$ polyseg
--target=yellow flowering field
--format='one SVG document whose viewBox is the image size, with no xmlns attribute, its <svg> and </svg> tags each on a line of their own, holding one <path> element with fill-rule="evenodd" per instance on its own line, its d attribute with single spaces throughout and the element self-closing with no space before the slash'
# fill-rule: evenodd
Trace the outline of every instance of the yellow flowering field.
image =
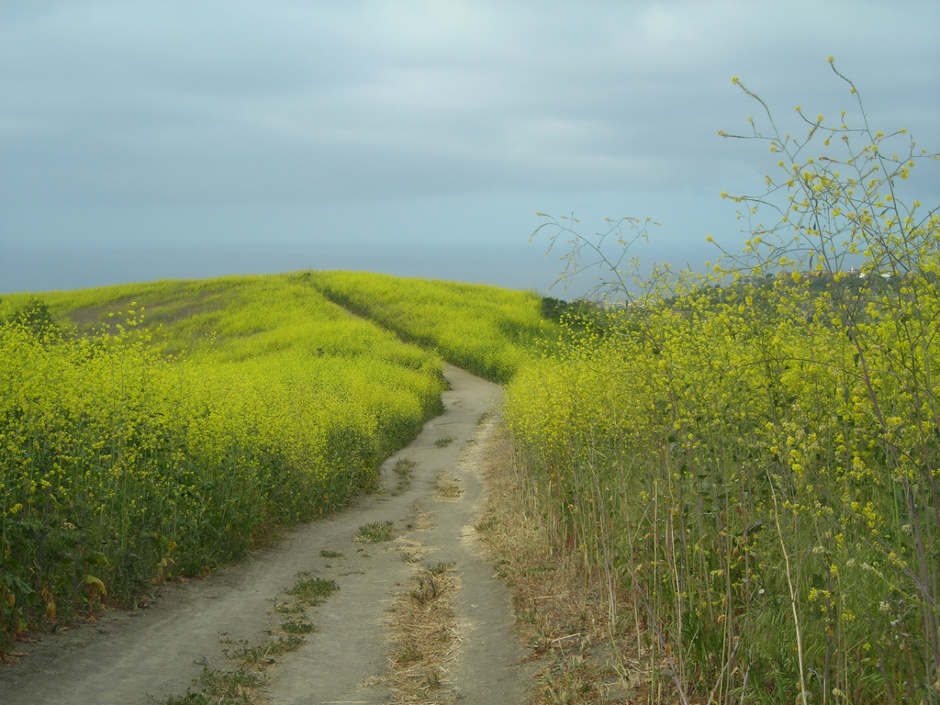
<svg viewBox="0 0 940 705">
<path fill-rule="evenodd" d="M 783 178 L 766 177 L 767 193 L 733 198 L 754 230 L 743 254 L 723 257 L 707 277 L 657 270 L 631 295 L 613 266 L 607 293 L 621 304 L 609 316 L 621 320 L 602 335 L 582 331 L 559 346 L 558 354 L 525 366 L 507 386 L 505 415 L 529 477 L 531 493 L 560 546 L 573 546 L 609 603 L 613 629 L 636 628 L 638 652 L 654 676 L 670 682 L 683 702 L 750 703 L 940 703 L 940 211 L 899 200 L 896 189 L 921 155 L 911 142 L 892 153 L 905 134 L 827 126 L 821 115 L 809 123 L 807 139 L 754 132 L 780 159 Z M 610 243 L 576 236 L 570 270 L 578 271 L 581 251 L 602 254 Z M 574 230 L 555 219 L 548 224 L 567 237 Z M 625 228 L 643 228 L 643 221 L 627 220 Z M 621 247 L 632 237 L 615 232 Z"/>
<path fill-rule="evenodd" d="M 935 280 L 908 281 L 908 302 L 869 292 L 863 357 L 828 313 L 828 297 L 809 296 L 807 284 L 740 288 L 720 303 L 695 295 L 642 311 L 642 330 L 625 326 L 621 336 L 570 350 L 524 369 L 507 387 L 506 417 L 529 470 L 532 485 L 561 544 L 573 542 L 611 595 L 629 595 L 634 614 L 618 614 L 619 621 L 659 622 L 647 634 L 650 659 L 671 655 L 686 681 L 709 693 L 716 684 L 735 699 L 743 693 L 795 693 L 799 666 L 826 675 L 829 687 L 850 694 L 849 702 L 877 702 L 889 687 L 898 701 L 926 685 L 937 614 L 935 599 L 940 558 L 936 496 L 940 474 L 940 400 L 938 327 L 940 307 Z M 899 307 L 910 314 L 903 331 L 885 309 Z"/>
<path fill-rule="evenodd" d="M 91 612 L 104 601 L 129 604 L 155 580 L 202 573 L 237 557 L 277 528 L 331 512 L 374 483 L 379 462 L 412 438 L 439 409 L 443 380 L 439 359 L 330 304 L 298 274 L 134 285 L 43 295 L 41 303 L 22 295 L 6 296 L 0 304 L 0 559 L 0 656 L 19 632 L 41 623 L 65 620 L 77 612 Z"/>
<path fill-rule="evenodd" d="M 326 296 L 414 343 L 435 350 L 451 363 L 494 381 L 504 382 L 549 339 L 557 338 L 557 326 L 543 319 L 541 312 L 542 299 L 537 294 L 484 285 L 418 279 L 352 272 L 310 272 L 310 282 Z"/>
</svg>

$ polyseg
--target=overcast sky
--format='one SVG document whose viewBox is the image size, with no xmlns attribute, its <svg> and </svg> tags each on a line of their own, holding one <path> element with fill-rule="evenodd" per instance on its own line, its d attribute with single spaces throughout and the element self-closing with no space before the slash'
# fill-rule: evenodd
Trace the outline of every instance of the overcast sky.
<svg viewBox="0 0 940 705">
<path fill-rule="evenodd" d="M 736 75 L 771 105 L 783 131 L 803 132 L 793 108 L 799 103 L 809 115 L 857 114 L 847 89 L 828 68 L 827 55 L 857 84 L 873 127 L 888 132 L 905 126 L 931 152 L 940 148 L 940 1 L 555 1 L 551 2 L 173 0 L 108 2 L 0 0 L 0 292 L 78 288 L 130 281 L 317 269 L 352 269 L 493 284 L 545 292 L 562 266 L 543 238 L 527 242 L 540 221 L 534 213 L 576 214 L 586 233 L 601 228 L 605 217 L 651 217 L 663 223 L 640 253 L 644 260 L 696 265 L 716 255 L 705 239 L 709 233 L 731 250 L 742 241 L 732 203 L 719 199 L 719 192 L 758 192 L 776 160 L 762 144 L 719 138 L 718 130 L 745 132 L 758 107 L 729 82 Z M 928 206 L 940 201 L 940 170 L 926 165 L 912 187 Z"/>
</svg>

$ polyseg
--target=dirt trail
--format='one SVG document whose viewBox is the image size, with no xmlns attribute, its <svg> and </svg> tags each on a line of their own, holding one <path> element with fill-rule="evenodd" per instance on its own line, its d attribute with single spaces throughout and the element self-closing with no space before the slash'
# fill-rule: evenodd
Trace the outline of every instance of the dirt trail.
<svg viewBox="0 0 940 705">
<path fill-rule="evenodd" d="M 202 672 L 201 660 L 212 668 L 227 668 L 226 650 L 263 643 L 282 616 L 273 610 L 303 570 L 318 578 L 334 579 L 340 590 L 306 613 L 317 629 L 298 651 L 278 657 L 260 694 L 273 705 L 315 705 L 321 703 L 387 703 L 392 699 L 388 676 L 394 645 L 388 638 L 395 597 L 409 590 L 410 579 L 421 566 L 452 563 L 457 585 L 452 596 L 456 645 L 444 670 L 446 682 L 440 693 L 470 705 L 522 703 L 530 670 L 521 663 L 526 653 L 511 632 L 514 619 L 507 592 L 480 555 L 474 535 L 484 491 L 479 462 L 496 421 L 479 419 L 499 400 L 500 388 L 449 365 L 444 372 L 453 389 L 444 394 L 445 413 L 427 423 L 416 441 L 383 464 L 383 493 L 362 498 L 341 515 L 296 529 L 274 547 L 257 552 L 245 562 L 220 572 L 210 579 L 159 588 L 160 599 L 146 610 L 106 613 L 97 622 L 22 645 L 23 659 L 12 668 L 0 668 L 0 702 L 4 705 L 145 705 L 184 694 Z M 374 522 L 393 522 L 395 541 L 362 544 L 355 540 L 359 526 Z M 405 484 L 393 469 L 401 458 L 415 463 Z M 442 482 L 454 490 L 441 493 Z"/>
</svg>

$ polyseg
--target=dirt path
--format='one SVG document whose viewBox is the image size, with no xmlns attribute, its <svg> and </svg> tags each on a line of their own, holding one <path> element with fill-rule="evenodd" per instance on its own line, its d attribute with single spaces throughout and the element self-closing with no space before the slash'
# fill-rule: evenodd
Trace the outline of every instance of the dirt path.
<svg viewBox="0 0 940 705">
<path fill-rule="evenodd" d="M 383 465 L 383 493 L 363 498 L 340 516 L 298 528 L 275 547 L 260 551 L 242 564 L 219 572 L 213 579 L 159 588 L 160 599 L 147 609 L 103 615 L 97 622 L 22 645 L 23 659 L 12 668 L 0 668 L 0 704 L 144 705 L 183 695 L 199 677 L 204 663 L 211 668 L 226 668 L 229 653 L 240 646 L 264 643 L 283 616 L 274 610 L 302 574 L 335 581 L 340 590 L 305 613 L 316 629 L 298 651 L 280 656 L 267 670 L 268 681 L 255 695 L 274 705 L 337 703 L 388 703 L 402 696 L 389 672 L 407 660 L 396 652 L 395 622 L 404 619 L 397 605 L 408 596 L 418 572 L 432 565 L 454 577 L 448 595 L 449 625 L 440 632 L 449 642 L 440 682 L 427 684 L 427 699 L 412 702 L 438 702 L 457 699 L 468 705 L 523 703 L 530 667 L 520 665 L 527 653 L 511 633 L 514 618 L 505 587 L 494 578 L 492 568 L 480 556 L 474 533 L 484 493 L 480 459 L 496 422 L 492 418 L 479 422 L 499 398 L 500 388 L 450 366 L 445 373 L 453 389 L 444 394 L 445 413 L 429 422 L 415 441 Z M 361 525 L 392 522 L 393 541 L 365 544 L 355 539 Z"/>
</svg>

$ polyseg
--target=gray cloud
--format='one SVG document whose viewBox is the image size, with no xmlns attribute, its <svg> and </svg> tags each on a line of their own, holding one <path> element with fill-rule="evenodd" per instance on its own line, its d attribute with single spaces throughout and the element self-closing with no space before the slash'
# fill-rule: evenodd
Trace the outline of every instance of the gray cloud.
<svg viewBox="0 0 940 705">
<path fill-rule="evenodd" d="M 770 164 L 762 147 L 719 139 L 717 129 L 739 130 L 759 108 L 729 84 L 733 73 L 767 98 L 788 129 L 801 129 L 792 111 L 795 103 L 828 115 L 852 108 L 850 96 L 824 62 L 831 53 L 860 86 L 873 123 L 887 130 L 907 126 L 926 146 L 940 143 L 940 50 L 935 40 L 940 8 L 932 2 L 570 2 L 177 2 L 72 2 L 7 3 L 0 24 L 0 205 L 20 209 L 16 222 L 43 229 L 28 213 L 90 206 L 155 208 L 229 204 L 307 205 L 344 203 L 367 211 L 375 201 L 480 194 L 553 194 L 543 199 L 613 191 L 656 194 L 658 202 L 685 189 L 715 192 L 749 176 L 757 183 Z M 1 240 L 21 243 L 28 226 L 0 226 Z M 222 236 L 203 222 L 192 234 L 208 244 Z"/>
</svg>

